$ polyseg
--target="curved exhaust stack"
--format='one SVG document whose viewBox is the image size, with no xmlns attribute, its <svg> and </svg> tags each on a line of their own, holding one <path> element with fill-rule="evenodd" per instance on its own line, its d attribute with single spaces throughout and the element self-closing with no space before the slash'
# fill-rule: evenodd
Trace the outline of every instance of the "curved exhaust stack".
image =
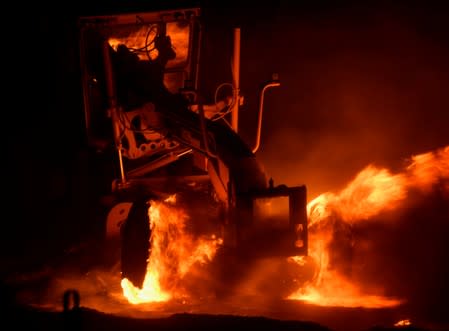
<svg viewBox="0 0 449 331">
<path fill-rule="evenodd" d="M 258 124 L 256 138 L 255 144 L 252 150 L 253 153 L 256 153 L 260 145 L 261 134 L 262 122 L 263 108 L 264 96 L 265 92 L 268 88 L 281 86 L 277 74 L 273 74 L 272 79 L 272 80 L 264 84 L 261 90 L 259 98 L 258 122 Z"/>
<path fill-rule="evenodd" d="M 232 67 L 233 83 L 234 87 L 233 92 L 234 103 L 233 108 L 231 114 L 231 125 L 234 131 L 238 133 L 238 117 L 240 98 L 239 80 L 240 72 L 240 28 L 234 28 L 234 45 Z"/>
</svg>

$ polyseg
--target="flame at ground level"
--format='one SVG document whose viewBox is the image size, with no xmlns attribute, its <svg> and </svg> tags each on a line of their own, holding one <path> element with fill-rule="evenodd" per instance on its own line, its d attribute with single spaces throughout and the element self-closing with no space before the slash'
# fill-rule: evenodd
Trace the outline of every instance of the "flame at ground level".
<svg viewBox="0 0 449 331">
<path fill-rule="evenodd" d="M 157 270 L 152 270 L 147 272 L 143 285 L 141 289 L 135 286 L 126 278 L 122 279 L 121 284 L 123 291 L 124 296 L 128 299 L 129 302 L 133 304 L 137 304 L 145 302 L 159 302 L 166 301 L 170 299 L 170 294 L 162 290 L 159 281 L 159 275 Z"/>
<path fill-rule="evenodd" d="M 372 295 L 361 293 L 360 289 L 337 273 L 333 272 L 327 272 L 326 279 L 322 280 L 322 285 L 318 286 L 314 284 L 310 284 L 298 290 L 288 297 L 292 300 L 300 300 L 315 304 L 322 306 L 355 308 L 359 307 L 372 308 L 381 308 L 394 307 L 400 305 L 404 301 L 393 298 L 389 298 L 379 295 Z"/>
<path fill-rule="evenodd" d="M 306 301 L 310 303 L 319 304 L 320 306 L 341 307 L 355 308 L 359 307 L 372 308 L 385 308 L 399 306 L 403 301 L 397 299 L 374 295 L 369 295 L 363 294 L 353 285 L 348 282 L 342 282 L 342 287 L 338 288 L 338 293 L 335 292 L 335 288 L 317 290 L 315 287 L 307 287 L 303 290 L 303 294 L 297 296 L 293 295 L 288 298 Z"/>
</svg>

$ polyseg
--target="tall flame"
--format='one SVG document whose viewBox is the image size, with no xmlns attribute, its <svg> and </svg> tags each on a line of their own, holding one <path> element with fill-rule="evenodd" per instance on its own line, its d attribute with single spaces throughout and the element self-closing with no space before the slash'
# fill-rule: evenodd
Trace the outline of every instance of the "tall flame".
<svg viewBox="0 0 449 331">
<path fill-rule="evenodd" d="M 336 270 L 331 267 L 330 260 L 329 247 L 333 235 L 328 225 L 332 219 L 338 219 L 350 225 L 370 218 L 380 213 L 393 210 L 398 208 L 411 190 L 429 191 L 434 185 L 439 184 L 442 188 L 444 194 L 449 193 L 449 145 L 436 151 L 412 156 L 403 172 L 395 174 L 388 170 L 370 165 L 365 168 L 338 194 L 328 192 L 317 197 L 308 204 L 310 256 L 318 267 L 313 280 L 290 295 L 289 299 L 306 301 L 325 306 L 368 307 L 383 307 L 396 306 L 402 302 L 398 299 L 384 297 L 380 295 L 367 295 Z M 298 263 L 305 263 L 301 259 L 291 259 Z"/>
<path fill-rule="evenodd" d="M 185 295 L 181 284 L 184 277 L 195 264 L 208 262 L 213 258 L 219 245 L 223 242 L 214 236 L 196 238 L 187 231 L 186 225 L 189 218 L 183 209 L 173 206 L 176 200 L 173 195 L 164 202 L 158 201 L 152 201 L 148 212 L 149 216 L 151 233 L 150 244 L 150 251 L 145 278 L 141 289 L 134 286 L 128 279 L 124 278 L 121 283 L 124 295 L 131 304 L 166 301 L 174 297 Z"/>
</svg>

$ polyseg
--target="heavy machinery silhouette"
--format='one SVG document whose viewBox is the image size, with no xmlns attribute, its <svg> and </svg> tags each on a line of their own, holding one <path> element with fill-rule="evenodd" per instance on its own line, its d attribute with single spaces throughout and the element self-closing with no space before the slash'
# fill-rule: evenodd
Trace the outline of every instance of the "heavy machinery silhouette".
<svg viewBox="0 0 449 331">
<path fill-rule="evenodd" d="M 218 233 L 223 239 L 222 249 L 243 258 L 267 254 L 275 256 L 307 255 L 307 237 L 306 186 L 276 186 L 267 177 L 255 156 L 260 144 L 264 93 L 269 87 L 280 86 L 277 79 L 265 83 L 260 91 L 256 140 L 253 147 L 247 145 L 238 133 L 238 114 L 241 98 L 239 89 L 240 29 L 234 29 L 234 44 L 232 64 L 233 82 L 221 84 L 217 89 L 216 98 L 209 103 L 199 94 L 200 49 L 208 45 L 202 45 L 200 8 L 187 8 L 163 11 L 86 17 L 80 18 L 80 50 L 86 129 L 89 145 L 98 150 L 106 150 L 113 145 L 115 155 L 111 155 L 111 166 L 118 170 L 117 177 L 111 183 L 111 193 L 116 197 L 111 204 L 106 223 L 107 236 L 120 238 L 122 275 L 137 285 L 142 284 L 150 248 L 150 229 L 148 221 L 148 204 L 150 200 L 165 199 L 174 194 L 179 194 L 190 211 L 193 222 L 200 228 Z M 286 221 L 279 224 L 273 221 L 261 221 L 260 202 L 278 201 L 285 201 Z M 220 98 L 218 92 L 227 88 L 231 92 Z"/>
</svg>

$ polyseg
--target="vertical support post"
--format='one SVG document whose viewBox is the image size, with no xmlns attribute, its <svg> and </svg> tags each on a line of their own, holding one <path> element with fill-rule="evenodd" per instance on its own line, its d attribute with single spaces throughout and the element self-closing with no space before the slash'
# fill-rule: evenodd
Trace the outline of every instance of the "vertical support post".
<svg viewBox="0 0 449 331">
<path fill-rule="evenodd" d="M 234 28 L 234 43 L 233 56 L 232 69 L 234 89 L 233 92 L 234 101 L 233 108 L 231 114 L 231 125 L 234 131 L 238 133 L 238 123 L 240 95 L 239 81 L 240 71 L 240 28 Z"/>
<path fill-rule="evenodd" d="M 114 141 L 117 149 L 119 161 L 121 177 L 121 183 L 125 185 L 126 180 L 123 163 L 122 149 L 122 145 L 120 131 L 120 123 L 119 118 L 116 91 L 112 65 L 109 42 L 106 39 L 103 43 L 103 53 L 105 70 L 107 89 L 108 99 L 113 129 Z"/>
<path fill-rule="evenodd" d="M 293 244 L 300 253 L 304 255 L 308 255 L 308 227 L 307 204 L 307 191 L 306 186 L 303 186 L 292 188 L 289 195 L 290 221 L 290 228 L 294 236 L 294 240 Z"/>
</svg>

